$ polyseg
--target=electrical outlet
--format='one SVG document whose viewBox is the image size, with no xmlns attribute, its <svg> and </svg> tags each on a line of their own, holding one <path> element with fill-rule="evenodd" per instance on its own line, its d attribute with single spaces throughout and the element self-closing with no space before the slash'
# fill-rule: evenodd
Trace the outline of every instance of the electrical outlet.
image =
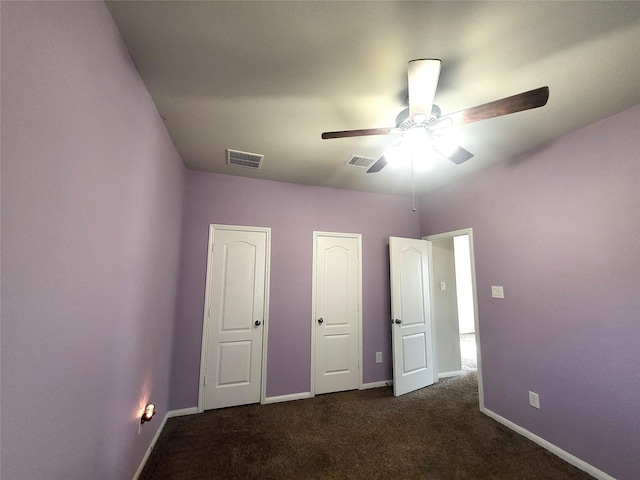
<svg viewBox="0 0 640 480">
<path fill-rule="evenodd" d="M 376 363 L 382 363 L 382 352 L 376 352 Z"/>
<path fill-rule="evenodd" d="M 529 400 L 530 406 L 531 406 L 535 408 L 540 409 L 539 395 L 535 392 L 529 391 Z"/>
</svg>

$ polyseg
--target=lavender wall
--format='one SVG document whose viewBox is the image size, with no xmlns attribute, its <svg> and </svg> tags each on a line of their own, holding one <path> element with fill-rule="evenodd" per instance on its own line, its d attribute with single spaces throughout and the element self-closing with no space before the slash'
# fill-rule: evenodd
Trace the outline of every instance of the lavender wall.
<svg viewBox="0 0 640 480">
<path fill-rule="evenodd" d="M 184 187 L 184 167 L 103 3 L 89 2 L 1 2 L 2 113 L 2 205 L 2 322 L 1 326 L 2 410 L 2 479 L 131 479 L 168 407 L 170 365 Z M 141 436 L 137 435 L 138 416 L 147 400 L 158 402 L 157 420 L 144 426 Z"/>
<path fill-rule="evenodd" d="M 474 236 L 485 403 L 486 407 L 620 480 L 636 478 L 640 470 L 640 400 L 640 163 L 640 105 L 564 137 L 548 147 L 494 167 L 421 198 L 421 234 L 434 234 L 466 227 L 474 228 Z M 541 410 L 528 407 L 528 390 L 539 393 Z M 505 300 L 491 299 L 491 285 L 504 285 Z"/>
<path fill-rule="evenodd" d="M 411 199 L 406 197 L 358 193 L 344 190 L 304 186 L 190 171 L 187 175 L 187 192 L 183 230 L 182 263 L 178 313 L 175 333 L 172 386 L 172 408 L 192 407 L 197 404 L 208 235 L 208 227 L 211 223 L 271 227 L 272 231 L 270 307 L 267 370 L 267 396 L 274 396 L 310 391 L 311 336 L 312 236 L 313 230 L 363 234 L 363 329 L 364 383 L 391 379 L 389 311 L 388 236 L 416 237 L 419 233 L 418 217 L 411 212 Z M 386 362 L 375 364 L 375 351 L 382 351 Z"/>
</svg>

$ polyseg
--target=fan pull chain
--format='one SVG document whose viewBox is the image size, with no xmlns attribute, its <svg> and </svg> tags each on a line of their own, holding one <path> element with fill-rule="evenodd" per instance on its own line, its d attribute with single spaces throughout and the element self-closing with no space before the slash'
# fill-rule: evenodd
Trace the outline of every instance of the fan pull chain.
<svg viewBox="0 0 640 480">
<path fill-rule="evenodd" d="M 413 154 L 411 157 L 411 178 L 412 198 L 412 211 L 414 214 L 417 210 L 415 204 L 415 194 L 414 173 L 414 165 Z"/>
</svg>

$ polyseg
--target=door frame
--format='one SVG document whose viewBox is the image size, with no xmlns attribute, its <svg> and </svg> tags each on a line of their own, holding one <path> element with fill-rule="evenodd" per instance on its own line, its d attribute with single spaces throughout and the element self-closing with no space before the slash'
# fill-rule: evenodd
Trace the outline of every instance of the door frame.
<svg viewBox="0 0 640 480">
<path fill-rule="evenodd" d="M 478 310 L 477 289 L 473 231 L 472 227 L 421 237 L 428 241 L 431 247 L 433 241 L 451 238 L 463 235 L 468 235 L 469 239 L 469 248 L 472 291 L 472 295 L 474 311 L 474 320 L 477 355 L 477 373 L 478 381 L 479 403 L 480 409 L 484 411 L 484 401 L 482 371 L 481 350 L 480 331 L 478 317 Z M 430 275 L 433 276 L 433 259 L 430 257 Z M 432 316 L 435 315 L 434 306 L 432 303 Z"/>
<path fill-rule="evenodd" d="M 320 236 L 355 238 L 358 240 L 358 257 L 357 261 L 358 275 L 357 287 L 358 303 L 357 328 L 358 350 L 358 390 L 363 389 L 363 363 L 362 359 L 363 355 L 362 320 L 362 234 L 317 231 L 313 231 L 313 238 L 312 277 L 312 302 L 311 325 L 311 374 L 310 397 L 315 397 L 315 378 L 316 356 L 316 274 L 317 238 Z"/>
<path fill-rule="evenodd" d="M 204 410 L 204 397 L 205 393 L 204 382 L 206 373 L 208 341 L 211 325 L 209 313 L 211 308 L 210 302 L 213 270 L 213 255 L 214 231 L 219 230 L 261 232 L 266 234 L 265 271 L 264 313 L 262 334 L 263 338 L 261 368 L 260 404 L 264 404 L 266 396 L 266 384 L 269 313 L 270 283 L 271 227 L 258 227 L 210 224 L 207 252 L 207 262 L 205 286 L 205 299 L 204 304 L 200 370 L 198 389 L 198 399 L 197 412 L 201 414 Z"/>
</svg>

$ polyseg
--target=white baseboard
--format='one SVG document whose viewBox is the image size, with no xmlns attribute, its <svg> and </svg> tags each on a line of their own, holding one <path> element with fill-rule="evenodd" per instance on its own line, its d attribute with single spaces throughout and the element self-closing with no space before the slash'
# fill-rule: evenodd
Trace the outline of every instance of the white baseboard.
<svg viewBox="0 0 640 480">
<path fill-rule="evenodd" d="M 165 425 L 168 418 L 169 413 L 167 412 L 159 427 L 142 459 L 140 464 L 133 477 L 133 480 L 137 480 L 142 472 L 147 461 Z"/>
<path fill-rule="evenodd" d="M 367 383 L 362 384 L 361 388 L 360 389 L 362 390 L 367 389 L 384 387 L 393 385 L 393 381 L 391 380 L 385 380 L 387 381 L 382 381 Z"/>
<path fill-rule="evenodd" d="M 152 451 L 156 444 L 158 439 L 162 432 L 165 426 L 168 419 L 175 417 L 193 414 L 197 414 L 197 406 L 192 408 L 188 408 L 176 410 L 168 411 L 162 421 L 147 450 L 144 455 L 138 468 L 133 477 L 133 480 L 138 480 L 139 477 Z"/>
<path fill-rule="evenodd" d="M 307 399 L 312 397 L 311 392 L 303 392 L 299 393 L 291 394 L 270 397 L 266 397 L 262 403 L 264 404 L 268 404 L 284 402 L 303 399 Z"/>
<path fill-rule="evenodd" d="M 599 480 L 616 480 L 615 478 L 567 452 L 542 438 L 486 408 L 481 408 L 481 411 L 488 416 L 534 442 L 559 457 L 565 461 L 582 470 Z"/>
<path fill-rule="evenodd" d="M 301 393 L 282 395 L 280 396 L 266 397 L 262 404 L 269 404 L 312 398 L 314 395 L 311 394 L 311 392 L 301 392 Z M 382 381 L 362 384 L 360 390 L 390 386 L 394 385 L 392 380 L 385 380 L 387 381 Z"/>
<path fill-rule="evenodd" d="M 192 407 L 190 408 L 186 408 L 182 409 L 174 410 L 167 412 L 167 418 L 170 418 L 182 416 L 195 414 L 199 413 L 197 407 Z"/>
<path fill-rule="evenodd" d="M 462 370 L 458 370 L 460 371 L 454 371 L 439 373 L 438 376 L 439 379 L 447 378 L 457 376 L 464 374 L 464 371 Z"/>
</svg>

